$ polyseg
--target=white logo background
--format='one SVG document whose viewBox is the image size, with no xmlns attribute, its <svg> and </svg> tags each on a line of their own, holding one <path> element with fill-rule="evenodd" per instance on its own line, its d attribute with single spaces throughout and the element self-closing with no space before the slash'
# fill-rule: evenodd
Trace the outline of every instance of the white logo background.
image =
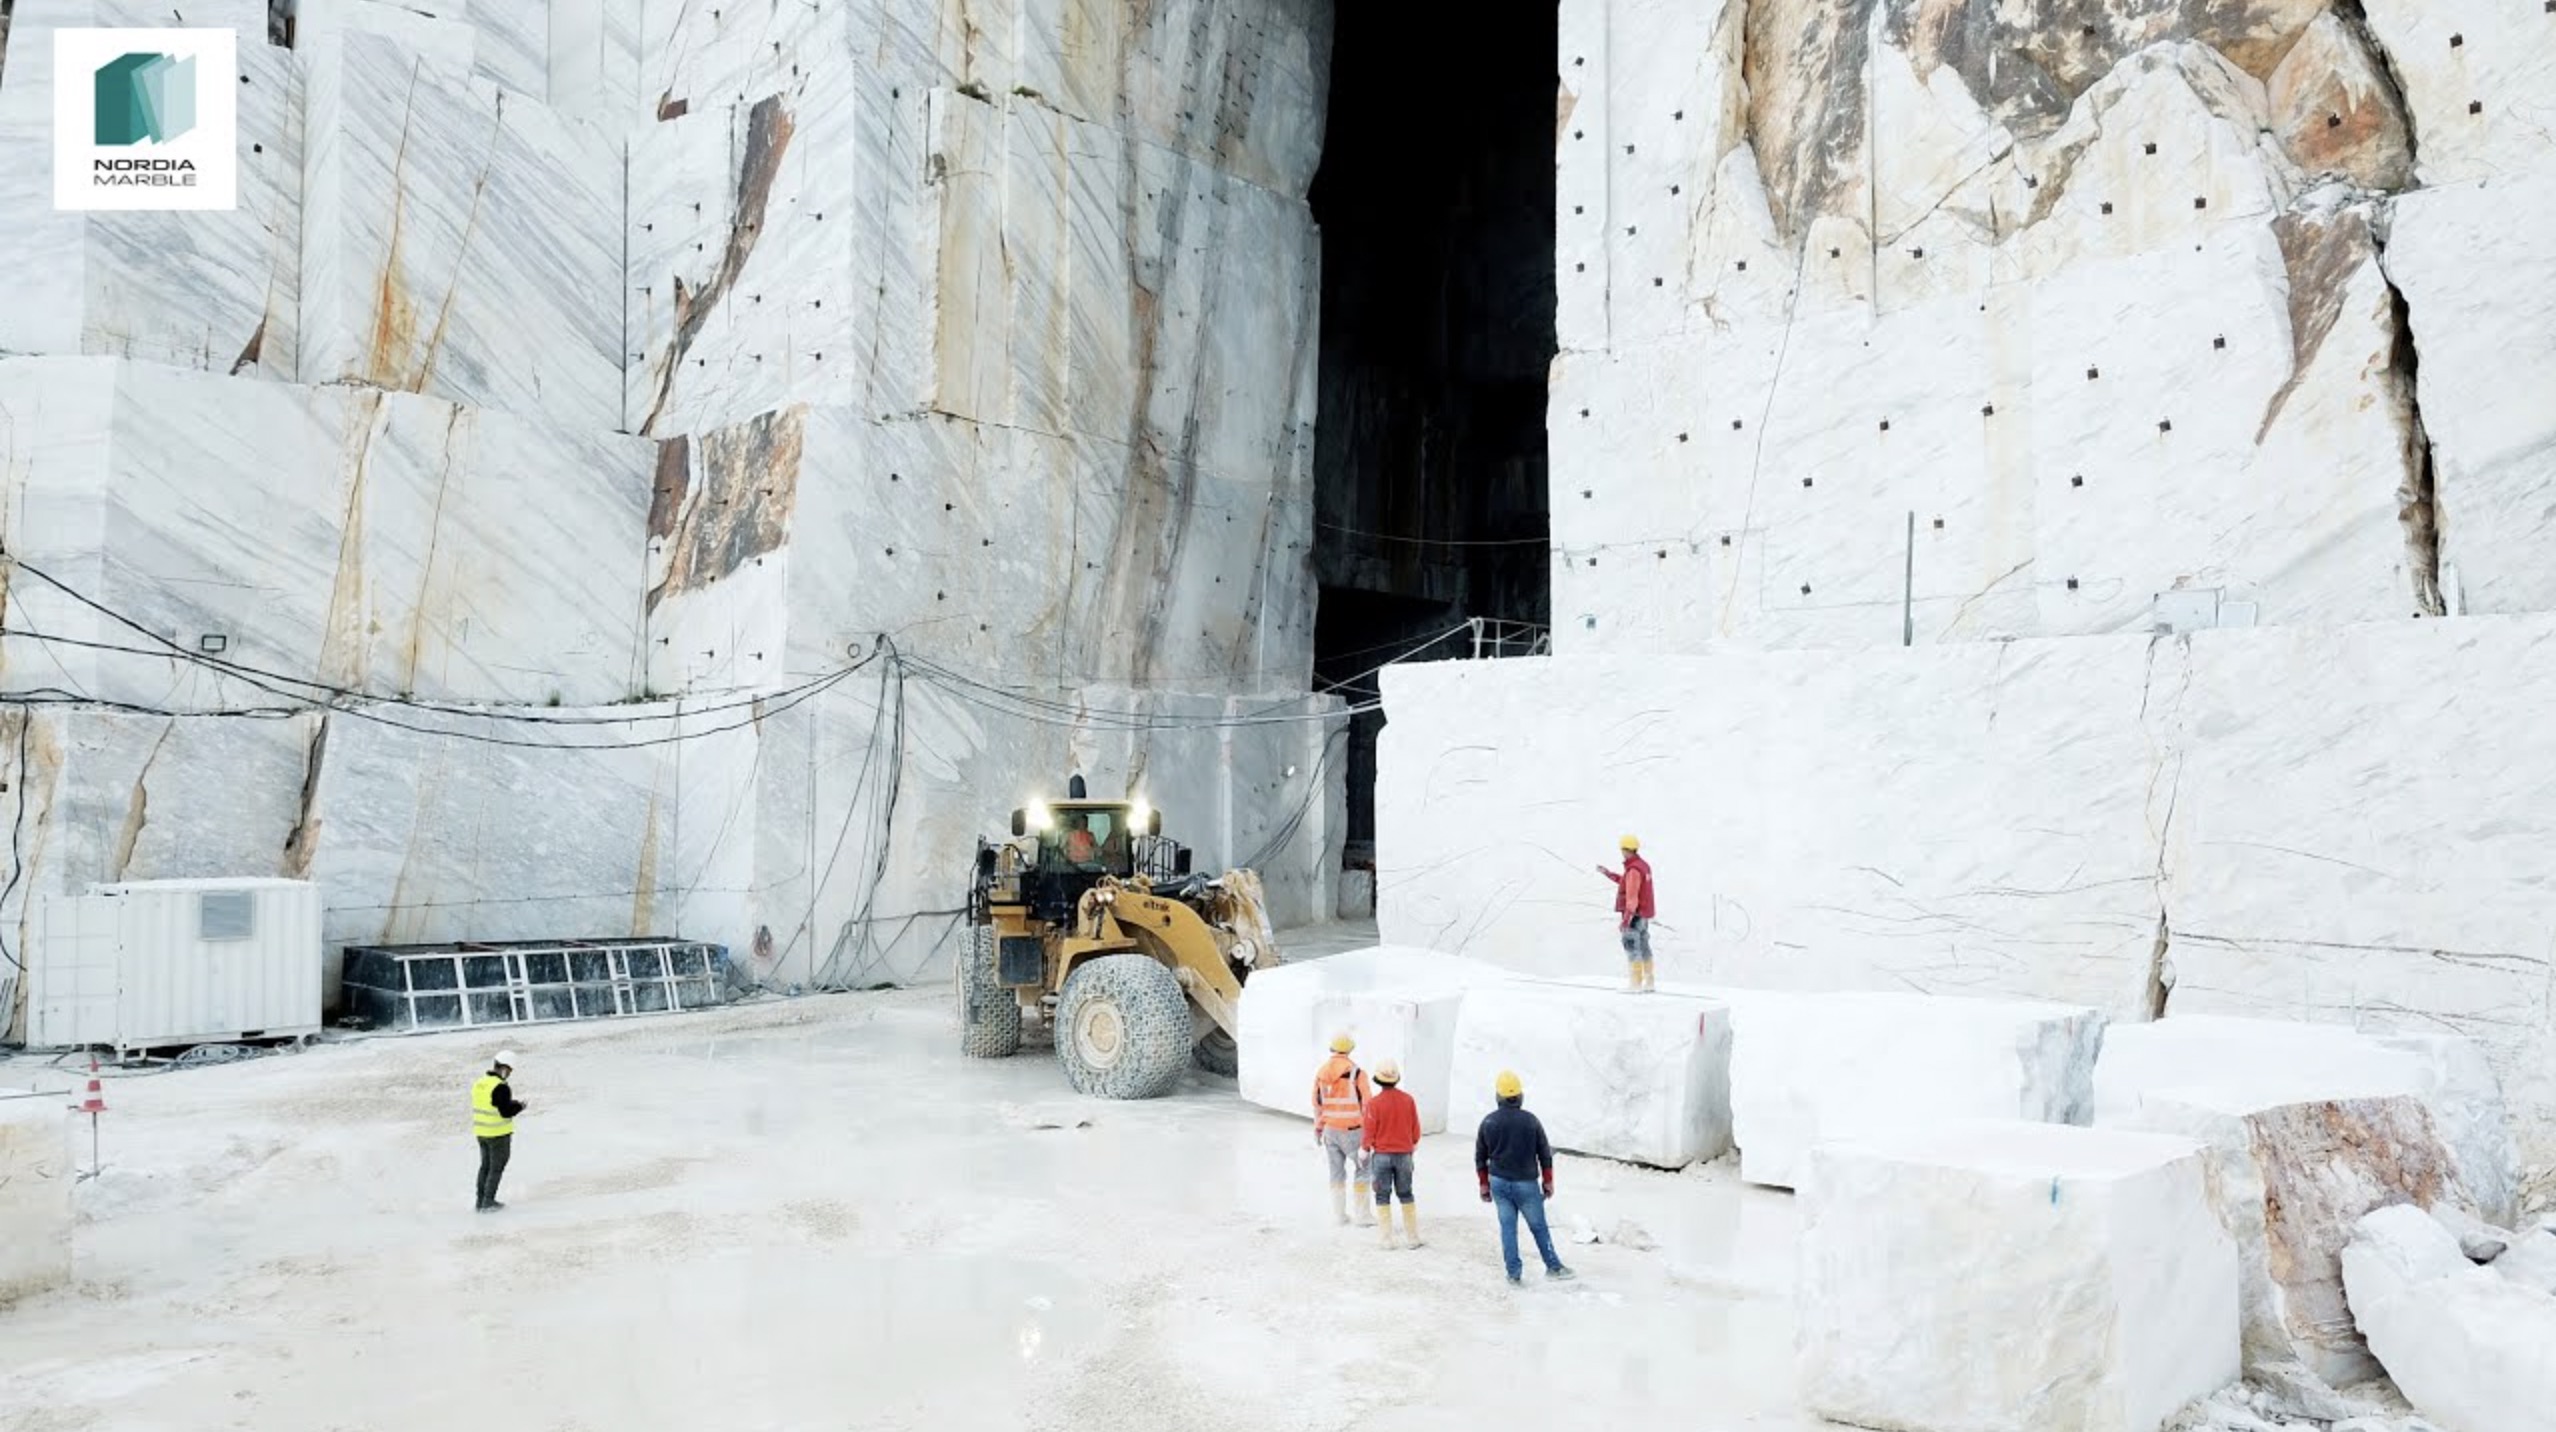
<svg viewBox="0 0 2556 1432">
<path fill-rule="evenodd" d="M 237 118 L 239 75 L 235 30 L 62 28 L 54 31 L 54 197 L 56 210 L 174 211 L 236 209 L 239 168 Z M 194 60 L 196 121 L 193 129 L 168 143 L 101 148 L 95 144 L 96 70 L 123 55 L 138 52 L 164 53 Z M 194 163 L 196 182 L 192 187 L 100 186 L 93 183 L 93 159 L 184 159 Z"/>
</svg>

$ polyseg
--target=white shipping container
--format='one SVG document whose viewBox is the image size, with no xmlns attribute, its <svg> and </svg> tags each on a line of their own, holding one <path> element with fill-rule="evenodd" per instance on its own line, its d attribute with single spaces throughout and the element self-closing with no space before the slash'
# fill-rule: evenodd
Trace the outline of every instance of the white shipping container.
<svg viewBox="0 0 2556 1432">
<path fill-rule="evenodd" d="M 151 881 L 93 885 L 83 895 L 42 898 L 28 952 L 28 1045 L 35 1048 L 104 1046 L 126 1050 L 254 1037 L 279 1038 L 316 1032 L 322 1016 L 322 913 L 319 886 L 300 880 L 246 878 Z"/>
</svg>

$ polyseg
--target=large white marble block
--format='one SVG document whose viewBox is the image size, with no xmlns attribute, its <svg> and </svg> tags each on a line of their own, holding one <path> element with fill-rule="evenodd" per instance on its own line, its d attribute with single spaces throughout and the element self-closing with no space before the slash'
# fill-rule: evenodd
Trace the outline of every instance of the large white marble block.
<svg viewBox="0 0 2556 1432">
<path fill-rule="evenodd" d="M 68 1285 L 73 1271 L 73 1186 L 76 1174 L 64 1097 L 10 1088 L 0 1093 L 30 1097 L 0 1097 L 0 1307 Z"/>
<path fill-rule="evenodd" d="M 2240 1257 L 2245 1360 L 2249 1370 L 2294 1361 L 2335 1387 L 2366 1379 L 2378 1370 L 2347 1314 L 2339 1255 L 2361 1216 L 2399 1201 L 2473 1212 L 2473 1205 L 2421 1102 L 2410 1096 L 2292 1100 L 2279 1096 L 2195 1089 L 2149 1095 L 2127 1127 L 2192 1137 L 2205 1145 L 2213 1167 L 2212 1187 L 2220 1218 L 2233 1237 Z"/>
<path fill-rule="evenodd" d="M 1255 972 L 1246 983 L 1240 1010 L 1239 1090 L 1245 1100 L 1261 1106 L 1311 1119 L 1313 1076 L 1328 1057 L 1331 1037 L 1345 1032 L 1358 1043 L 1352 1057 L 1365 1069 L 1391 1058 L 1401 1064 L 1404 1089 L 1416 1102 L 1425 1133 L 1449 1130 L 1450 1087 L 1460 1011 L 1469 990 L 1506 981 L 1506 974 L 1482 963 L 1423 949 L 1380 946 Z"/>
<path fill-rule="evenodd" d="M 2481 1216 L 2499 1225 L 2512 1219 L 2517 1173 L 2513 1138 L 2498 1078 L 2475 1041 L 2445 1034 L 2365 1034 L 2343 1025 L 2203 1015 L 2176 1015 L 2161 1021 L 2114 1024 L 2108 1031 L 2095 1074 L 2096 1122 L 2106 1124 L 2133 1121 L 2144 1099 L 2199 1088 L 2224 1097 L 2248 1094 L 2302 1100 L 2413 1094 L 2423 1102 Z"/>
<path fill-rule="evenodd" d="M 1960 1121 L 1820 1146 L 1803 1196 L 1797 1369 L 1809 1409 L 1834 1421 L 1913 1432 L 2153 1432 L 2184 1405 L 2233 1381 L 2238 1371 L 2236 1251 L 2209 1202 L 2204 1154 L 2187 1139 L 2036 1124 Z"/>
<path fill-rule="evenodd" d="M 1495 1107 L 1494 1080 L 1502 1070 L 1516 1072 L 1554 1147 L 1576 1153 L 1671 1169 L 1720 1156 L 1731 1142 L 1730 1063 L 1733 1006 L 1721 998 L 1664 990 L 1651 995 L 1525 978 L 1469 990 L 1458 1018 L 1449 1085 L 1447 1128 L 1467 1133 Z"/>
<path fill-rule="evenodd" d="M 1751 1183 L 1799 1189 L 1819 1168 L 1809 1155 L 1820 1141 L 1948 1120 L 1999 1119 L 2083 1125 L 2092 1119 L 2094 1069 L 2105 1029 L 2105 1017 L 2091 1009 L 2042 1003 L 1879 993 L 1795 994 L 1750 993 L 1736 1001 L 1730 1078 L 1734 1138 L 1740 1148 L 1742 1177 Z"/>
<path fill-rule="evenodd" d="M 2556 1297 L 2519 1285 L 2465 1259 L 2455 1236 L 2417 1208 L 2397 1204 L 2366 1215 L 2340 1258 L 2353 1321 L 2396 1386 L 2423 1416 L 2454 1432 L 2543 1432 L 2556 1422 L 2556 1330 Z"/>
</svg>

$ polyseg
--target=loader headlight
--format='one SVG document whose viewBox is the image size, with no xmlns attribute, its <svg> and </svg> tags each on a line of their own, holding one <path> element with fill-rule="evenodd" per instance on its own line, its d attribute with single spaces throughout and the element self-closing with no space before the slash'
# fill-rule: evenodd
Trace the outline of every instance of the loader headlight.
<svg viewBox="0 0 2556 1432">
<path fill-rule="evenodd" d="M 1149 803 L 1140 798 L 1134 801 L 1130 809 L 1129 817 L 1132 831 L 1141 834 L 1149 832 L 1152 813 Z"/>
<path fill-rule="evenodd" d="M 1050 828 L 1052 821 L 1051 813 L 1043 801 L 1032 799 L 1025 808 L 1025 822 L 1030 832 L 1042 832 Z"/>
</svg>

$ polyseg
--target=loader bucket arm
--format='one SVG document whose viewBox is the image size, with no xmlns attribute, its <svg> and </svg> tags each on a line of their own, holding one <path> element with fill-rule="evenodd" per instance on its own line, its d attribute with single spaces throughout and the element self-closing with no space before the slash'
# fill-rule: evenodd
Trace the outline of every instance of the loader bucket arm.
<svg viewBox="0 0 2556 1432">
<path fill-rule="evenodd" d="M 1120 893 L 1113 912 L 1120 929 L 1171 967 L 1185 992 L 1223 1033 L 1239 1039 L 1238 1010 L 1242 987 L 1227 958 L 1225 943 L 1196 910 L 1181 901 L 1129 891 Z"/>
</svg>

